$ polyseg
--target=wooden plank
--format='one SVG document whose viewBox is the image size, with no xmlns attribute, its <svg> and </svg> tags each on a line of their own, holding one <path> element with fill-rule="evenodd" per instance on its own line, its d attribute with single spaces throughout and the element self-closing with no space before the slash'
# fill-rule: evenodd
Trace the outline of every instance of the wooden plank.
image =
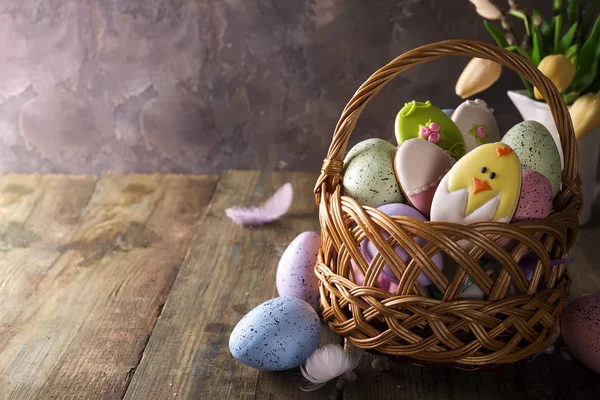
<svg viewBox="0 0 600 400">
<path fill-rule="evenodd" d="M 559 393 L 543 356 L 538 356 L 533 362 L 516 365 L 504 365 L 492 370 L 466 371 L 450 367 L 423 367 L 407 364 L 399 364 L 385 357 L 362 352 L 350 344 L 346 349 L 353 354 L 363 354 L 361 363 L 356 370 L 357 381 L 346 384 L 343 393 L 343 398 L 348 400 L 369 398 L 378 399 L 447 399 L 560 399 Z"/>
<path fill-rule="evenodd" d="M 109 398 L 122 396 L 158 314 L 166 293 L 170 288 L 186 249 L 186 238 L 190 238 L 215 183 L 215 178 L 144 175 L 113 176 L 105 175 L 100 180 L 84 214 L 79 228 L 67 244 L 60 246 L 60 255 L 37 285 L 36 292 L 25 305 L 25 318 L 18 319 L 9 327 L 13 335 L 0 351 L 0 365 L 7 384 L 0 387 L 0 391 L 16 398 L 52 398 L 56 397 Z"/>
<path fill-rule="evenodd" d="M 11 228 L 12 224 L 23 224 L 32 213 L 42 196 L 45 186 L 42 181 L 42 175 L 4 175 L 0 177 L 0 227 L 4 233 Z M 5 248 L 6 244 L 1 244 L 0 249 Z"/>
<path fill-rule="evenodd" d="M 545 356 L 547 362 L 553 374 L 552 378 L 555 382 L 563 399 L 594 399 L 599 397 L 600 391 L 600 381 L 597 374 L 583 365 L 575 359 L 569 361 L 563 358 L 559 351 L 555 351 L 553 354 Z"/>
<path fill-rule="evenodd" d="M 276 296 L 275 271 L 282 251 L 293 238 L 302 231 L 318 229 L 317 209 L 311 191 L 317 176 L 302 173 L 252 172 L 228 171 L 222 176 L 206 216 L 200 227 L 189 254 L 181 269 L 126 394 L 126 399 L 160 399 L 176 397 L 204 399 L 265 398 L 270 394 L 277 398 L 328 398 L 327 393 L 319 392 L 305 395 L 289 380 L 280 380 L 287 373 L 261 373 L 234 360 L 229 352 L 228 341 L 231 330 L 247 311 L 266 300 Z M 233 224 L 224 214 L 226 207 L 256 203 L 269 196 L 287 180 L 294 186 L 294 203 L 289 214 L 277 222 L 260 228 L 244 229 Z"/>
</svg>

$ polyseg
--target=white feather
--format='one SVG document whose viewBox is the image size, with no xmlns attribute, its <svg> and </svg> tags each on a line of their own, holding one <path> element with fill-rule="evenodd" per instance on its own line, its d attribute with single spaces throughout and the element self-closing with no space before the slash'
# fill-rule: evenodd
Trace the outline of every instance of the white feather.
<svg viewBox="0 0 600 400">
<path fill-rule="evenodd" d="M 262 225 L 276 220 L 286 213 L 291 206 L 293 198 L 293 189 L 291 183 L 286 183 L 281 188 L 276 191 L 274 195 L 258 207 L 232 207 L 225 210 L 226 215 L 236 223 L 243 226 L 254 225 Z"/>
<path fill-rule="evenodd" d="M 310 391 L 318 389 L 331 380 L 353 370 L 359 364 L 360 355 L 354 356 L 347 354 L 341 346 L 336 344 L 328 344 L 320 347 L 312 353 L 306 361 L 304 365 L 300 367 L 302 375 L 308 381 L 301 385 L 301 389 L 305 391 Z"/>
</svg>

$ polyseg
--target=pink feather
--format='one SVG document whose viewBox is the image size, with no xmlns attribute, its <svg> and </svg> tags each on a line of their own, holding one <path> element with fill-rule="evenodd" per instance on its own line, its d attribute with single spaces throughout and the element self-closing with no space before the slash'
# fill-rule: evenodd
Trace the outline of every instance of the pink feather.
<svg viewBox="0 0 600 400">
<path fill-rule="evenodd" d="M 293 189 L 291 183 L 286 183 L 272 195 L 273 196 L 257 207 L 232 207 L 225 210 L 226 215 L 236 223 L 243 226 L 262 225 L 275 221 L 286 213 L 291 206 L 293 198 Z"/>
</svg>

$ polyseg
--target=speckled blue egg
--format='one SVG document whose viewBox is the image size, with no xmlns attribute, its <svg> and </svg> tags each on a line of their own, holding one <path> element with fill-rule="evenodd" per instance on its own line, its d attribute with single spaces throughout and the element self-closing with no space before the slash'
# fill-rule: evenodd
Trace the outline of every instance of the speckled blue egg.
<svg viewBox="0 0 600 400">
<path fill-rule="evenodd" d="M 319 282 L 314 270 L 319 250 L 321 246 L 321 240 L 319 234 L 310 231 L 302 233 L 295 238 L 285 250 L 279 262 L 276 277 L 276 283 L 278 292 L 280 296 L 293 296 L 301 299 L 309 303 L 315 310 L 319 310 Z"/>
<path fill-rule="evenodd" d="M 404 202 L 403 195 L 395 176 L 393 162 L 397 147 L 383 139 L 373 138 L 361 142 L 354 146 L 345 157 L 342 183 L 344 194 L 352 198 L 364 206 L 378 207 L 385 204 Z"/>
<path fill-rule="evenodd" d="M 454 109 L 443 109 L 442 111 L 449 117 L 451 117 L 454 111 Z"/>
<path fill-rule="evenodd" d="M 234 358 L 246 365 L 265 371 L 277 371 L 290 369 L 300 366 L 320 344 L 321 331 L 319 317 L 313 308 L 306 302 L 295 297 L 288 296 L 271 299 L 261 304 L 244 316 L 232 331 L 229 342 L 229 348 Z"/>
<path fill-rule="evenodd" d="M 511 147 L 518 157 L 523 169 L 527 169 L 535 171 L 544 176 L 551 184 L 553 198 L 559 192 L 562 175 L 559 150 L 556 146 L 553 136 L 543 124 L 535 121 L 524 121 L 512 127 L 502 138 L 501 142 Z"/>
</svg>

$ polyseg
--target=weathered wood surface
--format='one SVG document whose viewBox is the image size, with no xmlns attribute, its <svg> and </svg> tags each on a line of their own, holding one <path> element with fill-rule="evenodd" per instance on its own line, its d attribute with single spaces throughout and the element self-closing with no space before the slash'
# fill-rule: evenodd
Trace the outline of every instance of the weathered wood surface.
<svg viewBox="0 0 600 400">
<path fill-rule="evenodd" d="M 297 373 L 260 373 L 237 362 L 231 357 L 228 347 L 229 333 L 242 316 L 253 307 L 277 295 L 275 284 L 276 269 L 281 254 L 289 242 L 300 232 L 318 229 L 317 209 L 311 192 L 316 176 L 312 174 L 297 174 L 235 171 L 226 173 L 222 176 L 186 261 L 182 267 L 127 392 L 126 399 L 161 399 L 179 396 L 200 399 L 239 398 L 329 398 L 329 392 L 325 391 L 309 394 L 299 391 L 294 378 Z M 269 196 L 286 181 L 291 182 L 295 191 L 294 203 L 288 215 L 275 223 L 257 229 L 245 229 L 235 225 L 224 214 L 225 209 L 235 205 L 257 203 Z M 329 333 L 322 338 L 328 342 L 337 339 Z"/>
<path fill-rule="evenodd" d="M 58 177 L 44 177 L 37 183 L 43 192 L 42 200 L 30 203 L 34 209 L 22 229 L 38 237 L 17 250 L 9 248 L 1 264 L 5 287 L 17 287 L 19 290 L 2 290 L 0 296 L 8 312 L 2 315 L 0 351 L 1 392 L 11 398 L 119 398 L 123 396 L 132 372 L 139 361 L 146 342 L 195 232 L 197 223 L 213 191 L 216 178 L 149 175 L 104 176 L 96 182 L 95 178 Z M 6 189 L 4 185 L 0 190 L 4 196 Z"/>
<path fill-rule="evenodd" d="M 467 372 L 449 368 L 432 369 L 402 364 L 364 353 L 354 382 L 349 382 L 339 391 L 334 383 L 309 394 L 298 389 L 299 372 L 263 373 L 241 365 L 230 356 L 228 349 L 229 332 L 249 309 L 276 295 L 275 272 L 280 255 L 291 240 L 301 231 L 318 230 L 317 210 L 312 195 L 314 174 L 228 171 L 217 181 L 215 177 L 160 175 L 101 176 L 17 175 L 0 177 L 0 399 L 100 398 L 105 399 L 162 399 L 167 398 L 226 399 L 451 399 L 564 399 L 595 398 L 600 391 L 600 379 L 576 361 L 565 361 L 558 353 L 541 356 L 521 366 L 506 366 L 494 371 Z M 241 229 L 223 215 L 226 207 L 260 202 L 288 180 L 295 188 L 294 204 L 290 213 L 276 223 L 255 229 Z M 597 223 L 582 229 L 572 254 L 577 259 L 569 268 L 573 282 L 572 297 L 600 290 L 599 244 L 600 228 Z M 341 342 L 325 328 L 322 342 Z"/>
</svg>

